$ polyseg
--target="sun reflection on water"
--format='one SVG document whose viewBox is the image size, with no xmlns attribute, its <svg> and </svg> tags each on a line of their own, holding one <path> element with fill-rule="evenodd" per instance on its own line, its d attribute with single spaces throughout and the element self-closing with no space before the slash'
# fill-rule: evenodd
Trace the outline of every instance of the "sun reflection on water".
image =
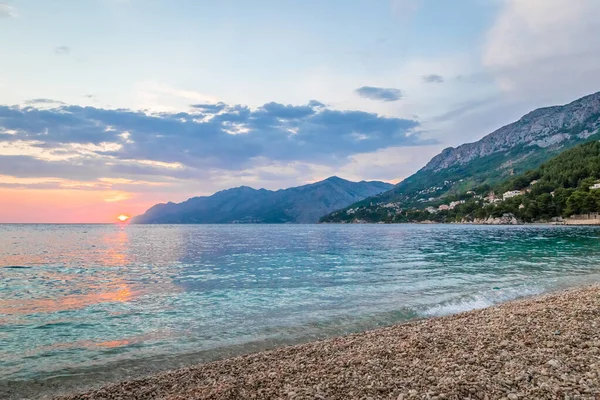
<svg viewBox="0 0 600 400">
<path fill-rule="evenodd" d="M 95 304 L 110 302 L 125 302 L 130 301 L 140 293 L 132 291 L 127 284 L 121 283 L 118 290 L 103 292 L 78 295 L 66 295 L 49 299 L 7 300 L 0 300 L 0 314 L 7 314 L 5 315 L 18 314 L 49 313 L 82 308 Z M 76 290 L 89 290 L 90 288 L 85 288 L 80 286 Z M 109 285 L 113 286 L 114 282 Z"/>
</svg>

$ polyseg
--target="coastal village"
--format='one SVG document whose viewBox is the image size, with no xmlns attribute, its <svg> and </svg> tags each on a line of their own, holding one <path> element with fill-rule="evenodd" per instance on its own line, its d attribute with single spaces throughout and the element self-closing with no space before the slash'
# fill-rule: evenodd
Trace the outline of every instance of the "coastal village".
<svg viewBox="0 0 600 400">
<path fill-rule="evenodd" d="M 525 194 L 531 192 L 533 186 L 537 184 L 539 180 L 532 180 L 526 188 L 519 190 L 509 190 L 499 194 L 492 190 L 484 194 L 478 194 L 472 190 L 465 192 L 464 196 L 468 199 L 472 199 L 482 207 L 493 205 L 497 206 L 501 203 L 505 201 Z M 589 213 L 587 214 L 579 214 L 573 215 L 567 218 L 555 217 L 549 222 L 556 225 L 600 225 L 600 213 Z M 422 210 L 430 214 L 436 214 L 453 210 L 458 206 L 466 203 L 465 198 L 428 206 Z M 485 220 L 463 221 L 464 222 L 487 224 L 520 224 L 513 214 L 508 213 L 496 218 L 489 218 Z M 390 217 L 403 212 L 406 208 L 399 202 L 389 202 L 379 205 L 380 208 L 385 209 Z M 448 181 L 444 181 L 444 187 L 435 186 L 419 191 L 416 196 L 430 195 L 447 188 L 455 183 L 463 182 L 462 179 L 456 182 Z M 440 198 L 432 197 L 421 197 L 416 200 L 417 203 L 435 203 L 440 201 Z M 345 211 L 347 215 L 352 215 L 359 211 L 360 207 L 350 208 Z M 590 191 L 600 189 L 600 181 L 588 187 Z M 356 219 L 353 223 L 367 223 L 360 219 Z M 518 208 L 524 210 L 525 204 L 521 203 Z M 550 194 L 553 198 L 555 194 L 553 190 Z M 431 221 L 426 220 L 422 222 L 427 223 Z M 418 209 L 413 207 L 414 210 Z"/>
<path fill-rule="evenodd" d="M 493 191 L 489 192 L 485 197 L 471 190 L 466 192 L 466 195 L 468 195 L 475 199 L 483 205 L 492 204 L 497 204 L 508 199 L 522 195 L 531 190 L 530 187 L 524 190 L 513 190 L 504 192 L 502 195 L 498 195 Z M 435 214 L 441 211 L 446 211 L 455 209 L 458 205 L 465 204 L 467 200 L 455 200 L 447 203 L 443 203 L 437 206 L 427 206 L 424 210 L 432 214 Z M 400 202 L 388 202 L 390 203 L 381 204 L 379 207 L 387 209 L 391 212 L 400 212 L 403 208 Z M 442 187 L 432 187 L 418 192 L 419 195 L 434 193 L 444 188 Z M 440 199 L 433 197 L 421 198 L 416 201 L 420 203 L 434 202 Z M 359 207 L 346 209 L 346 213 L 349 215 L 356 213 L 359 209 Z M 593 189 L 600 189 L 600 182 L 594 185 Z M 445 186 L 451 186 L 453 182 L 449 181 L 445 181 Z M 530 186 L 534 185 L 538 182 L 535 180 L 530 183 Z M 458 181 L 462 182 L 463 180 Z"/>
</svg>

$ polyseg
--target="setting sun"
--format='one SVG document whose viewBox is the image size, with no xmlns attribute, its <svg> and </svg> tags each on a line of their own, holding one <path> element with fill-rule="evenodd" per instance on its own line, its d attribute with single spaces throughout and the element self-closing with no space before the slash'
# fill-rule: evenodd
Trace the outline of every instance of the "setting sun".
<svg viewBox="0 0 600 400">
<path fill-rule="evenodd" d="M 117 217 L 117 218 L 119 221 L 124 222 L 128 220 L 129 218 L 129 216 L 122 214 Z"/>
</svg>

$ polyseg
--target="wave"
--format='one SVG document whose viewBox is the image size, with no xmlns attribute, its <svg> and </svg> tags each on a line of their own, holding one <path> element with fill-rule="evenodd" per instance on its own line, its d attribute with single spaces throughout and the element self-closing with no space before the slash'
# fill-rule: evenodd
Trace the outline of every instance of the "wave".
<svg viewBox="0 0 600 400">
<path fill-rule="evenodd" d="M 513 300 L 537 295 L 551 291 L 571 286 L 566 284 L 561 285 L 547 283 L 536 285 L 524 285 L 506 288 L 500 288 L 496 287 L 492 289 L 469 294 L 462 295 L 447 301 L 442 302 L 425 308 L 417 312 L 424 317 L 434 317 L 450 315 L 473 310 L 486 308 L 498 304 Z"/>
</svg>

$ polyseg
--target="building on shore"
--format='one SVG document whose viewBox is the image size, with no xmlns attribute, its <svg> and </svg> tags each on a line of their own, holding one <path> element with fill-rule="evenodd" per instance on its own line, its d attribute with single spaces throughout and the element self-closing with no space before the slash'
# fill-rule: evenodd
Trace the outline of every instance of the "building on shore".
<svg viewBox="0 0 600 400">
<path fill-rule="evenodd" d="M 491 192 L 483 199 L 486 201 L 490 203 L 496 202 L 494 201 L 497 200 L 497 198 L 495 194 L 495 192 Z"/>
<path fill-rule="evenodd" d="M 466 202 L 463 200 L 457 200 L 459 201 L 454 201 L 449 204 L 449 209 L 453 209 L 458 205 L 463 204 Z"/>
<path fill-rule="evenodd" d="M 522 192 L 518 190 L 514 190 L 512 191 L 508 191 L 503 194 L 503 200 L 507 200 L 507 199 L 522 195 Z"/>
</svg>

